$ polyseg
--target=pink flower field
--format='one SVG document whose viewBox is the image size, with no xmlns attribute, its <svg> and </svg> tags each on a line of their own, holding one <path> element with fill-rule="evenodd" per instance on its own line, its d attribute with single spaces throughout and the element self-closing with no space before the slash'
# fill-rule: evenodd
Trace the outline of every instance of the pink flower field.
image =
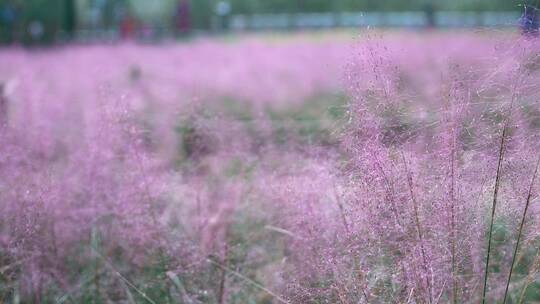
<svg viewBox="0 0 540 304">
<path fill-rule="evenodd" d="M 0 48 L 0 303 L 484 303 L 540 303 L 540 40 L 520 37 L 510 32 L 366 31 L 341 33 L 265 34 L 197 39 L 153 45 L 132 43 L 60 46 L 40 49 Z"/>
</svg>

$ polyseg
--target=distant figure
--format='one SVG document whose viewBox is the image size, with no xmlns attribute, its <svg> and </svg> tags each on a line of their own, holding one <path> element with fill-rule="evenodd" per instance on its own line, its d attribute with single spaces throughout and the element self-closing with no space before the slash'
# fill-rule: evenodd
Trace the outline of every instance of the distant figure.
<svg viewBox="0 0 540 304">
<path fill-rule="evenodd" d="M 7 123 L 8 117 L 8 102 L 7 98 L 6 85 L 2 83 L 0 83 L 0 128 L 4 127 Z"/>
<path fill-rule="evenodd" d="M 424 7 L 424 11 L 426 23 L 426 28 L 431 29 L 435 27 L 436 26 L 435 15 L 435 9 L 433 5 L 431 4 L 426 4 Z"/>
<path fill-rule="evenodd" d="M 520 19 L 519 24 L 523 35 L 528 36 L 537 36 L 539 32 L 539 27 L 540 25 L 538 8 L 528 5 L 524 5 L 524 11 Z"/>
<path fill-rule="evenodd" d="M 231 11 L 231 5 L 229 1 L 220 1 L 216 3 L 215 8 L 215 14 L 217 15 L 217 19 L 218 25 L 217 23 L 218 30 L 227 30 L 229 22 L 228 21 L 229 15 Z"/>
<path fill-rule="evenodd" d="M 15 27 L 18 15 L 15 7 L 8 3 L 1 6 L 0 7 L 0 41 L 8 43 L 12 43 L 15 39 Z"/>
<path fill-rule="evenodd" d="M 130 14 L 128 13 L 126 14 L 125 14 L 120 23 L 120 35 L 122 39 L 128 39 L 133 38 L 137 29 L 137 23 L 136 19 Z"/>
<path fill-rule="evenodd" d="M 179 0 L 176 11 L 174 17 L 174 29 L 176 34 L 183 35 L 188 34 L 191 28 L 191 13 L 189 0 Z"/>
<path fill-rule="evenodd" d="M 35 21 L 30 22 L 28 26 L 28 32 L 33 42 L 38 42 L 42 39 L 45 32 L 45 30 L 44 26 L 42 22 L 38 20 L 33 20 Z"/>
</svg>

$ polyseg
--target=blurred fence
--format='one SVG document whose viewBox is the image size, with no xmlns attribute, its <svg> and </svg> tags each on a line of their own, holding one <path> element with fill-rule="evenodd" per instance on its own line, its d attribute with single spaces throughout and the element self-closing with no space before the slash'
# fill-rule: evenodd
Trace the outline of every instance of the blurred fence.
<svg viewBox="0 0 540 304">
<path fill-rule="evenodd" d="M 40 12 L 47 12 L 46 18 L 31 10 L 20 12 L 19 20 L 6 23 L 4 13 L 0 21 L 0 44 L 21 43 L 25 44 L 44 43 L 54 43 L 74 40 L 80 42 L 109 41 L 113 42 L 126 38 L 132 38 L 150 42 L 170 37 L 185 37 L 187 33 L 196 34 L 205 34 L 209 32 L 275 30 L 376 27 L 403 28 L 421 28 L 426 27 L 453 28 L 512 27 L 517 26 L 520 16 L 520 12 L 488 11 L 475 12 L 453 11 L 420 11 L 398 12 L 342 12 L 308 13 L 257 14 L 245 15 L 214 15 L 209 22 L 208 26 L 201 26 L 195 22 L 180 36 L 172 21 L 173 17 L 161 18 L 159 22 L 152 20 L 148 21 L 130 18 L 93 18 L 95 11 L 90 10 L 84 13 L 78 13 L 76 22 L 75 14 L 65 14 L 68 9 L 57 3 L 56 7 L 52 5 L 46 9 L 42 8 Z M 71 18 L 61 17 L 66 15 Z"/>
<path fill-rule="evenodd" d="M 321 13 L 275 14 L 234 15 L 230 17 L 229 28 L 233 30 L 270 30 L 316 28 L 351 27 L 362 27 L 366 26 L 381 27 L 403 27 L 408 28 L 433 26 L 445 28 L 501 27 L 515 26 L 520 15 L 516 12 L 458 12 L 444 11 L 434 12 L 431 16 L 425 12 L 365 12 Z"/>
<path fill-rule="evenodd" d="M 435 12 L 431 15 L 418 10 L 418 12 L 366 12 L 314 13 L 274 14 L 234 15 L 214 19 L 210 31 L 215 30 L 222 31 L 227 30 L 240 31 L 280 30 L 315 29 L 346 28 L 371 27 L 390 28 L 422 28 L 427 27 L 450 28 L 480 28 L 485 27 L 500 28 L 517 26 L 521 14 L 517 12 L 467 12 L 441 11 Z M 117 29 L 79 29 L 75 35 L 79 41 L 111 40 L 118 40 L 121 35 Z M 173 36 L 174 30 L 168 27 L 153 26 L 142 29 L 138 32 L 138 39 L 153 39 Z M 194 28 L 196 32 L 204 33 L 208 31 Z"/>
</svg>

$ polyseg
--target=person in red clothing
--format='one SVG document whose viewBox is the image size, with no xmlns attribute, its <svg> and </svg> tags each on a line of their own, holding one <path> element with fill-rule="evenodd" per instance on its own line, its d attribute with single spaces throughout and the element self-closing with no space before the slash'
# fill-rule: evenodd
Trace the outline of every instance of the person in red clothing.
<svg viewBox="0 0 540 304">
<path fill-rule="evenodd" d="M 122 19 L 120 23 L 120 35 L 122 39 L 128 39 L 133 38 L 136 32 L 137 28 L 137 24 L 136 20 L 132 15 L 128 13 Z"/>
</svg>

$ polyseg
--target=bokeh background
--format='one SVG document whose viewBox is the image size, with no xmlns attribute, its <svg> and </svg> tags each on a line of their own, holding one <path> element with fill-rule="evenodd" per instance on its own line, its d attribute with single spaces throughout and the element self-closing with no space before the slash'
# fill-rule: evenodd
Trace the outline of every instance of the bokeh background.
<svg viewBox="0 0 540 304">
<path fill-rule="evenodd" d="M 126 0 L 3 0 L 0 3 L 0 41 L 5 44 L 20 42 L 26 44 L 63 42 L 71 40 L 84 41 L 100 39 L 112 40 L 129 36 L 148 39 L 168 37 L 177 33 L 193 33 L 197 34 L 229 30 L 270 29 L 293 30 L 297 29 L 370 26 L 417 27 L 425 26 L 456 27 L 509 26 L 518 18 L 526 2 L 517 0 L 459 0 L 453 1 L 421 0 L 402 1 L 396 0 L 375 1 L 369 0 L 362 1 L 340 0 L 331 1 L 313 0 L 295 0 L 291 1 L 277 0 L 230 0 L 226 1 L 210 0 L 186 1 L 167 0 L 151 1 Z"/>
</svg>

